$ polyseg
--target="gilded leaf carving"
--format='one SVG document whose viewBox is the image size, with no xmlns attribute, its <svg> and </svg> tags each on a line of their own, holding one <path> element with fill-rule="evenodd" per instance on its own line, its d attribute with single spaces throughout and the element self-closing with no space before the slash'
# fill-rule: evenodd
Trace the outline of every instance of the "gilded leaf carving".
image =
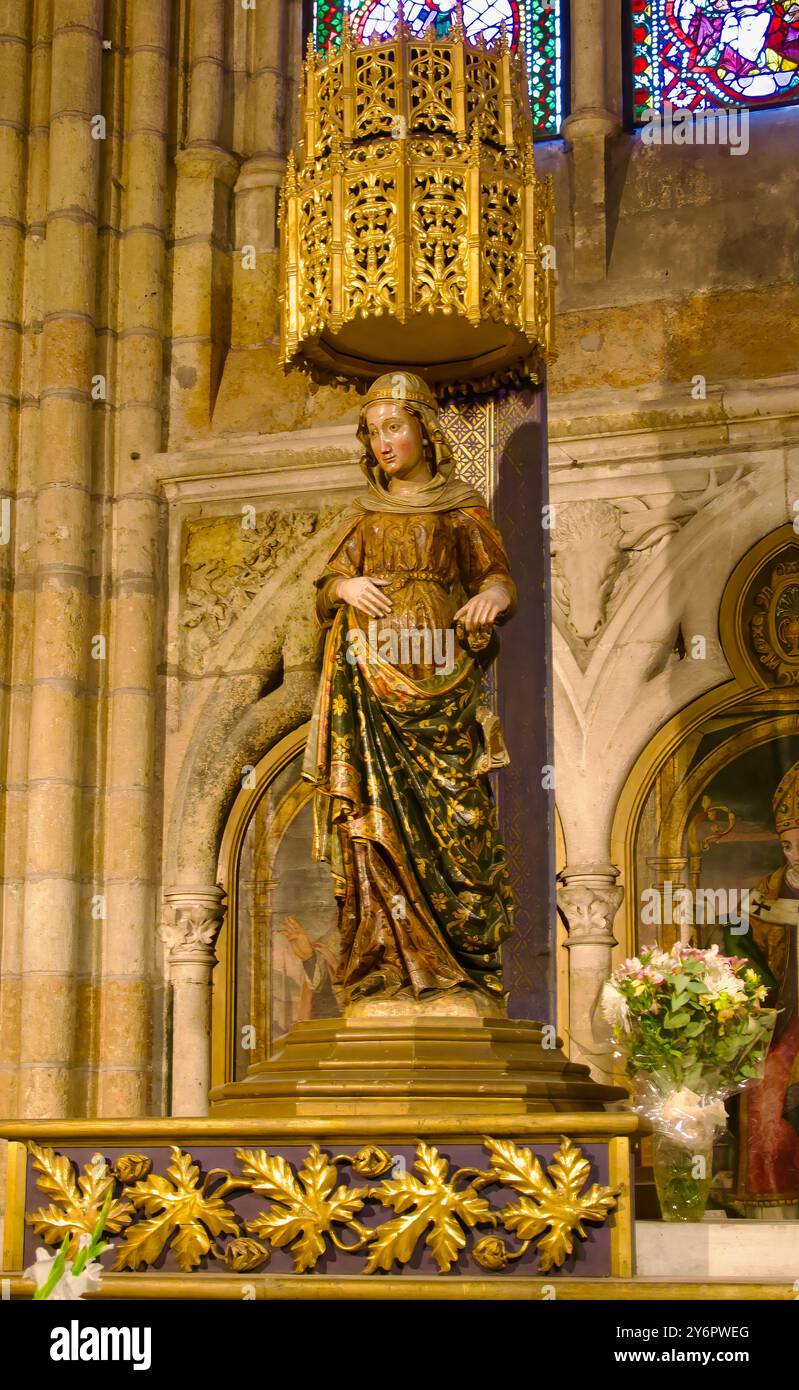
<svg viewBox="0 0 799 1390">
<path fill-rule="evenodd" d="M 239 1234 L 239 1223 L 220 1195 L 208 1191 L 217 1174 L 209 1173 L 201 1183 L 199 1166 L 177 1147 L 171 1147 L 172 1159 L 165 1176 L 152 1174 L 128 1189 L 128 1194 L 135 1207 L 143 1211 L 144 1218 L 127 1231 L 113 1266 L 114 1270 L 137 1269 L 141 1265 L 153 1264 L 170 1245 L 182 1271 L 189 1271 L 197 1267 L 211 1247 L 212 1239 L 224 1234 Z"/>
<path fill-rule="evenodd" d="M 470 1229 L 500 1226 L 520 1243 L 512 1248 L 498 1232 L 475 1239 L 469 1258 L 485 1270 L 498 1271 L 521 1258 L 535 1241 L 541 1273 L 560 1267 L 586 1233 L 585 1222 L 603 1223 L 614 1206 L 620 1189 L 587 1184 L 591 1165 L 574 1143 L 564 1136 L 545 1173 L 533 1150 L 512 1141 L 487 1138 L 482 1141 L 490 1157 L 490 1168 L 461 1168 L 451 1173 L 449 1161 L 434 1146 L 418 1140 L 413 1171 L 396 1173 L 396 1155 L 369 1143 L 352 1154 L 329 1155 L 313 1142 L 302 1165 L 295 1169 L 285 1156 L 260 1149 L 236 1149 L 240 1174 L 217 1168 L 204 1174 L 189 1154 L 174 1146 L 165 1175 L 151 1174 L 147 1155 L 123 1155 L 112 1167 L 98 1154 L 78 1174 L 70 1158 L 30 1143 L 39 1188 L 52 1202 L 25 1219 L 50 1244 L 60 1243 L 65 1233 L 72 1233 L 74 1252 L 82 1235 L 92 1230 L 109 1189 L 118 1193 L 106 1220 L 108 1233 L 123 1233 L 113 1268 L 117 1271 L 152 1266 L 171 1248 L 182 1271 L 195 1271 L 207 1256 L 240 1273 L 268 1264 L 273 1249 L 288 1248 L 298 1275 L 314 1270 L 330 1246 L 344 1254 L 364 1253 L 366 1275 L 408 1264 L 422 1243 L 430 1250 L 440 1273 L 451 1270 L 468 1246 Z M 233 1193 L 252 1192 L 267 1200 L 267 1208 L 245 1221 L 227 1201 Z M 367 1202 L 394 1214 L 369 1226 L 357 1219 Z M 517 1199 L 493 1207 L 482 1193 L 488 1187 L 510 1189 Z M 373 1188 L 340 1182 L 342 1166 L 368 1179 L 382 1178 Z"/>
<path fill-rule="evenodd" d="M 393 1156 L 380 1146 L 366 1145 L 358 1151 L 352 1159 L 343 1159 L 351 1164 L 352 1168 L 362 1176 L 377 1177 L 389 1172 L 394 1166 Z"/>
<path fill-rule="evenodd" d="M 500 1213 L 504 1227 L 526 1243 L 538 1238 L 539 1271 L 543 1273 L 561 1265 L 574 1248 L 574 1235 L 585 1238 L 584 1221 L 603 1222 L 615 1205 L 619 1190 L 594 1184 L 586 1193 L 582 1191 L 590 1172 L 590 1163 L 567 1137 L 563 1137 L 545 1176 L 538 1160 L 530 1149 L 519 1147 L 513 1142 L 484 1138 L 483 1143 L 491 1155 L 491 1171 L 502 1184 L 521 1194 L 519 1201 L 505 1206 Z"/>
<path fill-rule="evenodd" d="M 457 1174 L 450 1180 L 448 1163 L 435 1148 L 421 1141 L 417 1147 L 417 1156 L 414 1166 L 420 1177 L 407 1172 L 396 1178 L 386 1180 L 373 1190 L 372 1195 L 399 1213 L 396 1217 L 381 1225 L 371 1243 L 366 1272 L 371 1273 L 379 1269 L 390 1270 L 394 1262 L 405 1264 L 411 1259 L 417 1244 L 423 1235 L 442 1273 L 449 1270 L 466 1244 L 465 1227 L 471 1228 L 480 1223 L 496 1224 L 496 1216 L 471 1183 L 462 1192 L 456 1189 Z"/>
<path fill-rule="evenodd" d="M 271 1157 L 263 1151 L 238 1150 L 237 1155 L 243 1166 L 243 1174 L 252 1190 L 266 1195 L 273 1202 L 270 1210 L 247 1222 L 247 1228 L 253 1235 L 269 1239 L 275 1247 L 291 1246 L 297 1273 L 313 1268 L 325 1251 L 327 1236 L 342 1249 L 332 1227 L 339 1224 L 354 1230 L 359 1239 L 357 1249 L 368 1234 L 353 1218 L 363 1207 L 369 1189 L 337 1185 L 339 1174 L 329 1157 L 314 1143 L 296 1176 L 283 1156 Z"/>
<path fill-rule="evenodd" d="M 73 1235 L 69 1255 L 76 1255 L 80 1236 L 92 1233 L 108 1192 L 115 1184 L 114 1174 L 107 1166 L 102 1155 L 95 1155 L 76 1178 L 74 1165 L 69 1158 L 30 1141 L 28 1147 L 38 1174 L 37 1186 L 44 1195 L 52 1199 L 51 1204 L 26 1217 L 26 1221 L 47 1244 L 59 1245 L 67 1232 Z M 119 1233 L 131 1220 L 133 1208 L 125 1199 L 112 1202 L 105 1224 L 105 1231 L 110 1234 Z"/>
<path fill-rule="evenodd" d="M 232 1240 L 222 1249 L 218 1247 L 213 1252 L 215 1256 L 232 1270 L 236 1272 L 248 1272 L 254 1270 L 267 1263 L 271 1257 L 269 1249 L 257 1241 L 239 1237 Z"/>
</svg>

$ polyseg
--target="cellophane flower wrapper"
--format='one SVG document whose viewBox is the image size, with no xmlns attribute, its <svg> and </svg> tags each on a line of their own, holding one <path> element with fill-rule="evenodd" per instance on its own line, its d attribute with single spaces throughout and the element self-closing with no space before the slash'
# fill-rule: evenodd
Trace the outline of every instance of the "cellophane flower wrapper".
<svg viewBox="0 0 799 1390">
<path fill-rule="evenodd" d="M 725 1099 L 762 1079 L 764 1063 L 776 1019 L 776 1011 L 765 1007 L 766 987 L 748 960 L 721 955 L 717 946 L 702 950 L 677 943 L 667 952 L 655 947 L 647 948 L 613 972 L 602 992 L 601 1006 L 613 1034 L 616 1058 L 623 1059 L 631 1085 L 631 1107 L 649 1120 L 655 1131 L 691 1151 L 710 1148 L 716 1135 L 726 1127 Z"/>
</svg>

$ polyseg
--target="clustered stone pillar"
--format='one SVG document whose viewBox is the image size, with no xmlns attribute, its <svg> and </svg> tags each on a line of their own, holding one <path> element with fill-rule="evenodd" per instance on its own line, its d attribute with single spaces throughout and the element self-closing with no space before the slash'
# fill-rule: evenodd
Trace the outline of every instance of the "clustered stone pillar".
<svg viewBox="0 0 799 1390">
<path fill-rule="evenodd" d="M 614 866 L 605 864 L 577 864 L 564 868 L 559 876 L 558 905 L 568 928 L 569 974 L 569 1053 L 572 1060 L 583 1062 L 590 1066 L 596 1080 L 610 1079 L 613 1065 L 609 1030 L 599 1010 L 601 989 L 611 970 L 612 952 L 617 943 L 612 930 L 613 920 L 622 900 L 624 890 L 615 883 L 619 872 Z"/>
<path fill-rule="evenodd" d="M 152 1049 L 151 982 L 156 895 L 154 860 L 156 827 L 153 814 L 158 646 L 157 614 L 159 499 L 150 459 L 161 449 L 170 11 L 161 0 L 138 0 L 127 9 L 128 98 L 124 145 L 124 195 L 121 230 L 117 349 L 108 389 L 116 402 L 114 517 L 112 550 L 113 592 L 109 603 L 108 702 L 104 863 L 106 908 L 99 1024 L 97 1112 L 102 1115 L 136 1115 L 149 1111 Z"/>
<path fill-rule="evenodd" d="M 189 89 L 186 146 L 176 154 L 177 171 L 172 286 L 172 365 L 170 405 L 172 443 L 179 444 L 208 430 L 222 361 L 229 342 L 230 243 L 228 230 L 231 190 L 239 168 L 238 161 L 222 144 L 226 68 L 225 51 L 226 0 L 204 0 L 191 6 Z"/>
<path fill-rule="evenodd" d="M 24 827 L 25 731 L 27 696 L 11 678 L 12 668 L 20 674 L 12 639 L 13 587 L 13 555 L 20 536 L 20 518 L 16 498 L 20 469 L 18 450 L 22 364 L 23 324 L 22 286 L 26 230 L 26 160 L 33 157 L 25 142 L 28 105 L 29 6 L 21 0 L 5 5 L 1 16 L 0 75 L 0 163 L 5 175 L 0 183 L 0 508 L 0 649 L 4 679 L 0 688 L 0 746 L 6 747 L 8 760 L 5 791 L 3 928 L 0 955 L 0 1053 L 6 1063 L 0 1070 L 0 1115 L 16 1108 L 17 1076 L 10 1062 L 18 1056 L 19 1038 L 21 949 L 20 883 L 24 872 L 24 841 L 19 828 Z M 32 595 L 30 589 L 23 600 L 18 593 L 15 603 L 30 606 Z"/>
<path fill-rule="evenodd" d="M 0 693 L 0 743 L 5 751 L 0 966 L 0 1114 L 30 1116 L 135 1115 L 161 1108 L 161 1025 L 168 1027 L 155 956 L 161 790 L 159 783 L 159 703 L 163 599 L 160 450 L 207 432 L 231 330 L 232 191 L 242 160 L 248 168 L 241 187 L 242 236 L 263 251 L 261 276 L 249 282 L 237 308 L 241 341 L 272 340 L 277 327 L 276 198 L 298 73 L 300 0 L 231 5 L 230 0 L 137 0 L 127 6 L 102 0 L 4 0 L 0 16 L 0 505 L 0 588 L 4 669 Z M 198 958 L 173 958 L 179 987 L 201 963 L 209 980 L 213 957 Z M 188 999 L 200 997 L 178 987 L 178 1035 L 193 1036 Z M 175 150 L 176 188 L 170 189 L 170 150 Z M 206 869 L 171 881 L 204 881 Z M 165 362 L 173 374 L 165 393 Z"/>
<path fill-rule="evenodd" d="M 173 889 L 165 894 L 165 911 L 160 933 L 169 950 L 169 971 L 172 995 L 172 1094 L 171 1113 L 176 1116 L 205 1115 L 208 1111 L 211 1071 L 210 1037 L 211 1025 L 211 990 L 212 972 L 216 963 L 215 944 L 224 916 L 224 894 L 222 888 L 215 886 Z"/>
<path fill-rule="evenodd" d="M 8 7 L 0 52 L 0 167 L 5 172 L 0 187 L 0 458 L 0 621 L 3 670 L 7 672 L 11 623 L 11 528 L 16 466 L 22 331 L 22 296 L 25 220 L 25 147 L 27 35 L 26 6 L 20 2 Z M 0 691 L 0 729 L 7 730 L 8 690 L 5 683 Z"/>
<path fill-rule="evenodd" d="M 92 419 L 91 382 L 94 369 L 99 142 L 92 137 L 91 122 L 100 106 L 102 42 L 102 0 L 53 0 L 46 258 L 35 516 L 36 557 L 31 706 L 28 754 L 28 803 L 20 1039 L 21 1113 L 30 1117 L 70 1114 L 76 1006 L 76 970 L 79 924 L 80 801 L 83 781 L 85 722 L 83 694 L 88 678 L 90 502 L 92 483 Z"/>
</svg>

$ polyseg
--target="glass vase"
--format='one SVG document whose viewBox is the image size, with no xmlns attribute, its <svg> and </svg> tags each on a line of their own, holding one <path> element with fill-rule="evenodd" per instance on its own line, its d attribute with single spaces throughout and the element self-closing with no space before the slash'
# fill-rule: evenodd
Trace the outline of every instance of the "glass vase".
<svg viewBox="0 0 799 1390">
<path fill-rule="evenodd" d="M 664 1134 L 656 1133 L 653 1137 L 653 1165 L 656 1188 L 663 1221 L 670 1222 L 684 1221 L 697 1222 L 702 1220 L 707 1206 L 712 1180 L 712 1144 L 705 1148 L 688 1148 L 675 1143 Z"/>
</svg>

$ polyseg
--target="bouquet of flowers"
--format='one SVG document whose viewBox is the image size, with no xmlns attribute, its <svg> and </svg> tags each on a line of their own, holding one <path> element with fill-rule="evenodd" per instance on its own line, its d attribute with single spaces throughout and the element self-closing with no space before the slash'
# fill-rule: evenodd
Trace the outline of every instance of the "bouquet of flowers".
<svg viewBox="0 0 799 1390">
<path fill-rule="evenodd" d="M 684 1167 L 698 1154 L 709 1156 L 715 1136 L 726 1127 L 725 1098 L 760 1079 L 777 1012 L 762 1005 L 768 991 L 747 960 L 720 955 L 717 944 L 704 951 L 677 943 L 667 952 L 652 946 L 617 969 L 604 986 L 600 1006 L 611 1027 L 618 1057 L 626 1057 L 626 1074 L 631 1078 L 633 1109 L 650 1119 L 656 1136 L 655 1154 L 658 1158 L 658 1138 L 679 1152 L 676 1161 Z M 658 1189 L 666 1213 L 660 1183 Z"/>
</svg>

